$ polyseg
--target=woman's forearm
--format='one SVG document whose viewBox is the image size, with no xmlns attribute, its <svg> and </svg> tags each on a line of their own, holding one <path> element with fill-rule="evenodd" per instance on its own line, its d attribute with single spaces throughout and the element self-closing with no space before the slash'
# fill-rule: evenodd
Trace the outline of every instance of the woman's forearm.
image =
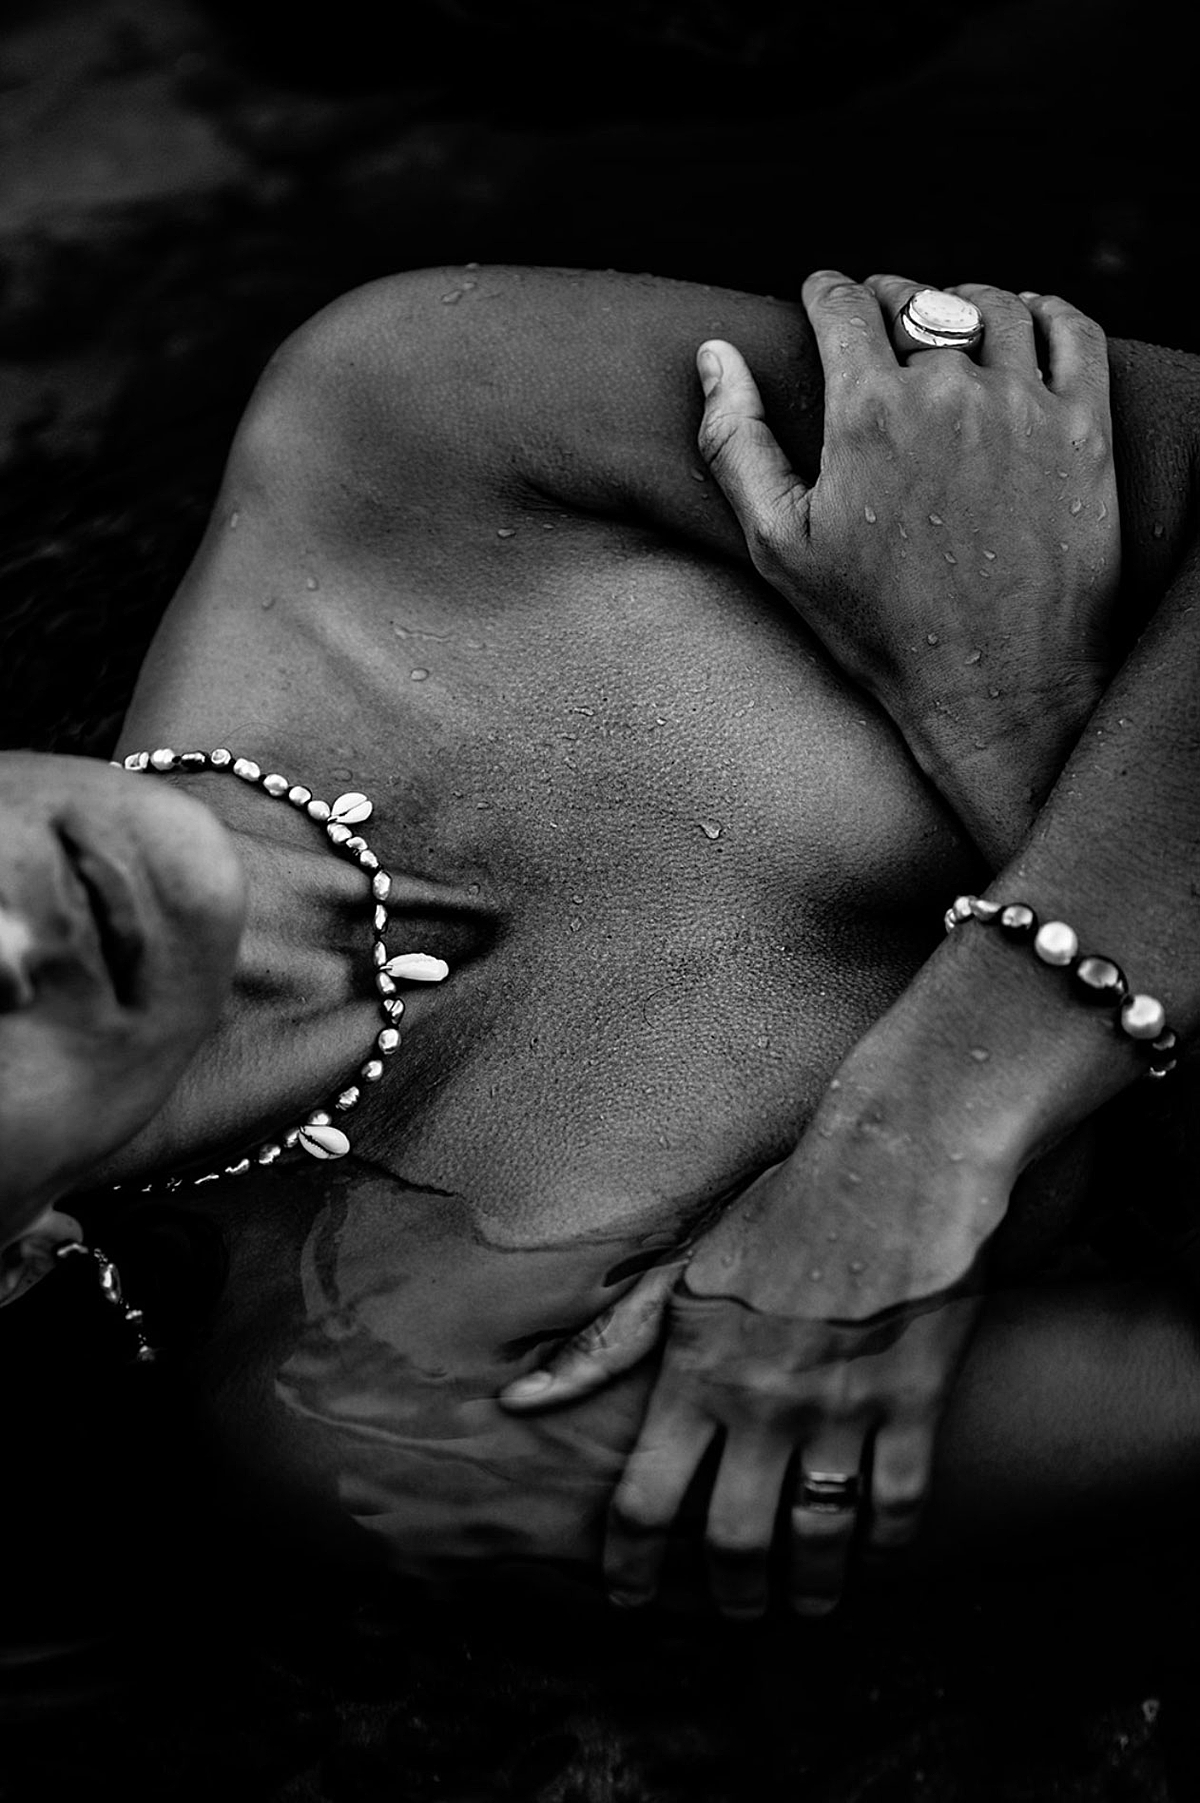
<svg viewBox="0 0 1200 1803">
<path fill-rule="evenodd" d="M 1114 958 L 1133 989 L 1163 1001 L 1169 1023 L 1184 1041 L 1200 1027 L 1200 551 L 1200 544 L 1189 554 L 1153 620 L 1099 704 L 1056 785 L 1015 854 L 1001 867 L 986 894 L 995 901 L 1027 901 L 1042 920 L 1063 919 L 1077 931 L 1082 949 Z M 1146 1051 L 1115 1029 L 1113 1010 L 1092 1010 L 1071 996 L 1065 973 L 1042 965 L 1026 946 L 1012 945 L 991 928 L 968 922 L 931 959 L 898 1007 L 902 1035 L 922 1045 L 931 1083 L 946 1085 L 947 1103 L 1023 1164 L 1141 1075 Z"/>
</svg>

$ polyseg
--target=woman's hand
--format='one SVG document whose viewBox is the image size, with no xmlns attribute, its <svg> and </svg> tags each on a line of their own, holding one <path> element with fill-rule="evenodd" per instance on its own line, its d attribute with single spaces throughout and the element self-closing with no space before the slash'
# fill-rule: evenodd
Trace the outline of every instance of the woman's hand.
<svg viewBox="0 0 1200 1803">
<path fill-rule="evenodd" d="M 531 1410 L 576 1399 L 644 1357 L 667 1326 L 664 1358 L 640 1436 L 612 1502 L 605 1554 L 606 1578 L 616 1601 L 641 1602 L 653 1596 L 669 1530 L 707 1448 L 722 1435 L 720 1463 L 708 1506 L 707 1546 L 714 1599 L 729 1615 L 760 1615 L 768 1601 L 768 1560 L 781 1511 L 787 1518 L 787 1594 L 800 1614 L 824 1613 L 839 1599 L 856 1522 L 855 1507 L 824 1507 L 812 1479 L 841 1476 L 843 1497 L 870 1468 L 862 1499 L 867 1541 L 880 1551 L 898 1547 L 913 1536 L 928 1485 L 937 1423 L 977 1313 L 981 1253 L 1006 1209 L 1018 1166 L 980 1143 L 971 1108 L 958 1108 L 940 1083 L 927 1082 L 928 1063 L 907 1055 L 887 1016 L 845 1061 L 794 1154 L 759 1177 L 692 1248 L 686 1264 L 654 1270 L 544 1370 L 514 1384 L 501 1397 L 508 1406 Z"/>
<path fill-rule="evenodd" d="M 1121 568 L 1105 336 L 1095 323 L 1060 299 L 968 285 L 953 290 L 978 305 L 986 325 L 978 363 L 956 350 L 924 350 L 898 362 L 888 326 L 918 284 L 890 276 L 857 286 L 833 271 L 808 279 L 802 297 L 816 336 L 827 383 L 820 479 L 806 490 L 768 428 L 752 374 L 733 345 L 709 340 L 696 358 L 706 396 L 699 447 L 737 517 L 758 572 L 794 605 L 843 671 L 867 688 L 892 716 L 920 764 L 996 862 L 1010 854 L 1096 702 L 1110 673 L 1109 626 Z"/>
</svg>

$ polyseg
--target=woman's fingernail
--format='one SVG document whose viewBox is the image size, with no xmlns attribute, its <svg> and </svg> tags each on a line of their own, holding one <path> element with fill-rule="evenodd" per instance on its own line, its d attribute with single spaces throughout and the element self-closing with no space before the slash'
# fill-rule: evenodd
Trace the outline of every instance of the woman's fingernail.
<svg viewBox="0 0 1200 1803">
<path fill-rule="evenodd" d="M 522 1401 L 544 1393 L 555 1382 L 552 1373 L 545 1370 L 536 1370 L 516 1380 L 501 1392 L 503 1399 Z"/>
<path fill-rule="evenodd" d="M 705 396 L 709 395 L 722 378 L 723 367 L 717 354 L 711 348 L 705 347 L 700 349 L 697 355 L 697 370 Z"/>
<path fill-rule="evenodd" d="M 1033 299 L 1039 298 L 1038 291 L 1020 291 L 1019 298 L 1026 303 Z"/>
</svg>

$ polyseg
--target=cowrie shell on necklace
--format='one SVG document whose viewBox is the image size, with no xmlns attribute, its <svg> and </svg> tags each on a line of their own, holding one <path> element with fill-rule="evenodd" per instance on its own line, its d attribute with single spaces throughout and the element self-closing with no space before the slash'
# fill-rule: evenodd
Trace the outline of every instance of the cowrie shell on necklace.
<svg viewBox="0 0 1200 1803">
<path fill-rule="evenodd" d="M 306 1152 L 319 1159 L 334 1159 L 346 1156 L 350 1150 L 349 1137 L 339 1129 L 330 1125 L 305 1123 L 299 1130 L 299 1143 Z"/>
<path fill-rule="evenodd" d="M 414 982 L 440 983 L 449 973 L 449 966 L 440 958 L 425 953 L 414 952 L 397 955 L 385 962 L 381 968 L 391 978 Z"/>
<path fill-rule="evenodd" d="M 367 797 L 357 792 L 348 792 L 336 798 L 331 805 L 331 820 L 338 825 L 357 825 L 369 819 L 373 812 L 373 805 Z"/>
</svg>

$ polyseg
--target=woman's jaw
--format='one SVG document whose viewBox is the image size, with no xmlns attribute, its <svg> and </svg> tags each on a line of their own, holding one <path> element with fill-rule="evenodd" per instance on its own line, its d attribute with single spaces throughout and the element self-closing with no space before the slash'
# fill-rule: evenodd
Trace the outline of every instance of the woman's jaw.
<svg viewBox="0 0 1200 1803">
<path fill-rule="evenodd" d="M 207 807 L 171 788 L 93 760 L 21 753 L 0 753 L 0 1247 L 17 1239 L 54 1199 L 67 1193 L 160 1111 L 197 1049 L 216 1024 L 227 996 L 245 916 L 245 877 L 231 837 Z"/>
</svg>

